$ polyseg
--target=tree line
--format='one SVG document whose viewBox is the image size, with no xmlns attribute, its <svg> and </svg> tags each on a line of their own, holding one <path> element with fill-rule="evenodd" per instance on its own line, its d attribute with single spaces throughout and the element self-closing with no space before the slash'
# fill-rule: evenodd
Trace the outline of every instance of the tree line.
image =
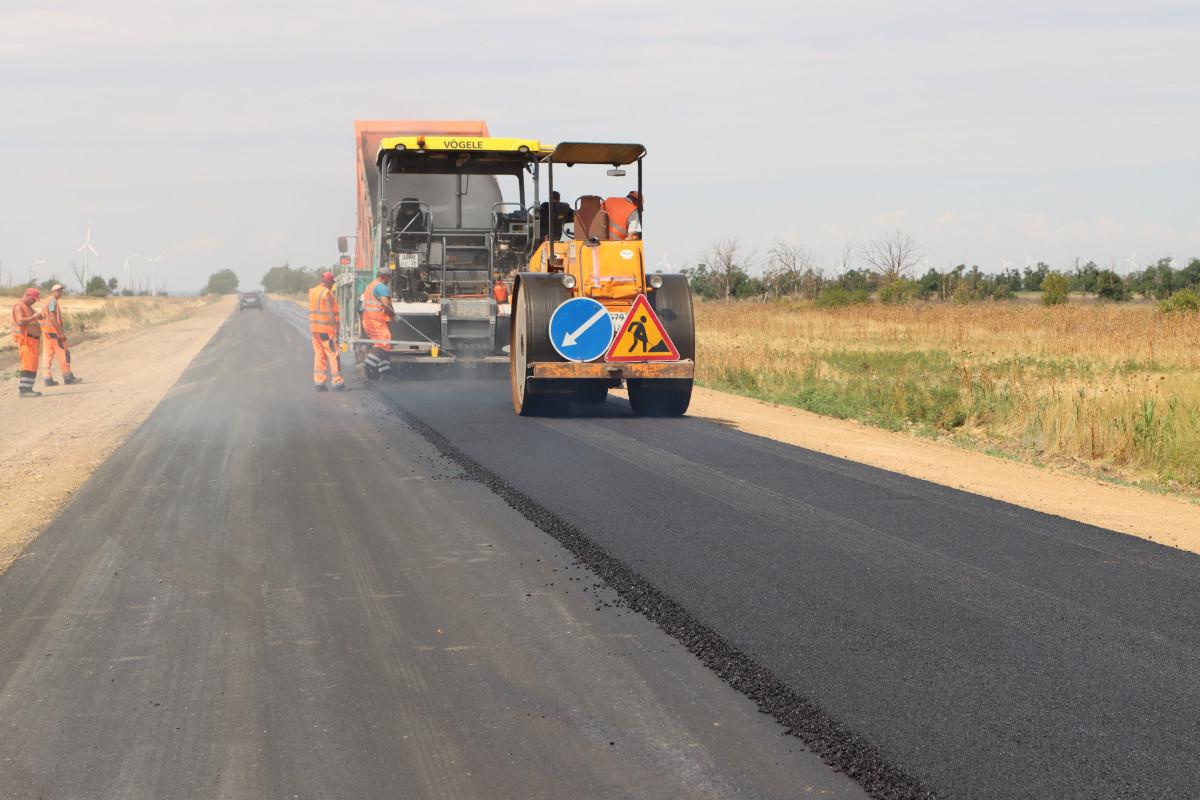
<svg viewBox="0 0 1200 800">
<path fill-rule="evenodd" d="M 1117 303 L 1137 297 L 1166 301 L 1181 294 L 1178 303 L 1190 304 L 1191 298 L 1200 297 L 1200 258 L 1194 258 L 1178 269 L 1171 258 L 1161 258 L 1148 267 L 1123 275 L 1090 261 L 1059 271 L 1044 262 L 990 273 L 964 263 L 941 269 L 928 266 L 912 236 L 898 230 L 857 250 L 847 245 L 831 271 L 822 270 L 809 248 L 775 240 L 760 263 L 757 251 L 730 237 L 709 247 L 705 262 L 681 270 L 689 279 L 693 292 L 708 299 L 806 299 L 822 307 L 836 307 L 873 301 L 895 304 L 918 300 L 963 303 L 1014 298 L 1017 291 L 1042 292 L 1042 302 L 1048 305 L 1065 303 L 1070 292 L 1084 292 Z"/>
</svg>

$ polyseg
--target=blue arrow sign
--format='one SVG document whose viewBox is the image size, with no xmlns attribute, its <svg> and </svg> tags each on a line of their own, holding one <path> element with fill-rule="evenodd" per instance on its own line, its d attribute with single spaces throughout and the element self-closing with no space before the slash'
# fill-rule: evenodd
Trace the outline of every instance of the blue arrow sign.
<svg viewBox="0 0 1200 800">
<path fill-rule="evenodd" d="M 559 354 L 570 361 L 585 362 L 597 359 L 607 351 L 614 334 L 613 324 L 606 308 L 599 302 L 590 298 L 576 297 L 565 301 L 556 308 L 550 319 L 549 334 L 552 345 Z"/>
</svg>

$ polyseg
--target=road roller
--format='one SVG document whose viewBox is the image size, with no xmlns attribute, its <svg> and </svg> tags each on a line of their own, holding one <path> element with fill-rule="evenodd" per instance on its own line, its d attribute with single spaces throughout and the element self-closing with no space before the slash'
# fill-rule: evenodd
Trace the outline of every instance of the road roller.
<svg viewBox="0 0 1200 800">
<path fill-rule="evenodd" d="M 537 170 L 547 186 L 546 202 L 536 202 L 531 210 L 532 236 L 537 245 L 525 271 L 513 276 L 509 351 L 512 401 L 515 411 L 522 416 L 559 414 L 571 403 L 597 404 L 604 402 L 610 389 L 624 387 L 635 415 L 668 417 L 685 415 L 691 398 L 695 365 L 695 336 L 692 297 L 685 275 L 647 272 L 642 235 L 644 228 L 643 174 L 644 146 L 631 143 L 563 142 L 541 152 Z M 573 202 L 563 201 L 555 189 L 555 169 L 572 184 L 600 190 L 579 195 Z M 564 170 L 587 171 L 587 179 L 573 172 L 564 175 Z"/>
</svg>

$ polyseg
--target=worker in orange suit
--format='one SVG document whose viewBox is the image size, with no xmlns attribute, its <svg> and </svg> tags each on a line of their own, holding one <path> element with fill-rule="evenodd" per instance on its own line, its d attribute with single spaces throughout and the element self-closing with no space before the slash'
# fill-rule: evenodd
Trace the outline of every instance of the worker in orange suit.
<svg viewBox="0 0 1200 800">
<path fill-rule="evenodd" d="M 41 296 L 37 288 L 29 287 L 24 293 L 21 299 L 12 306 L 13 334 L 19 357 L 19 398 L 38 397 L 42 394 L 34 389 L 40 356 L 41 321 L 45 316 L 42 311 L 35 310 L 34 306 Z"/>
<path fill-rule="evenodd" d="M 43 329 L 43 344 L 47 355 L 46 362 L 45 385 L 49 387 L 57 386 L 58 382 L 53 378 L 52 369 L 56 357 L 59 362 L 64 384 L 69 385 L 79 383 L 83 380 L 72 373 L 71 358 L 62 317 L 61 300 L 64 289 L 63 284 L 55 284 L 51 290 L 51 296 L 47 301 Z"/>
<path fill-rule="evenodd" d="M 639 191 L 631 190 L 624 198 L 614 197 L 607 198 L 602 205 L 608 217 L 608 239 L 613 240 L 632 240 L 641 238 L 641 211 L 643 203 Z"/>
<path fill-rule="evenodd" d="M 492 294 L 497 303 L 502 304 L 507 303 L 509 299 L 507 287 L 497 272 L 493 278 L 494 281 L 492 289 Z"/>
<path fill-rule="evenodd" d="M 340 313 L 333 287 L 334 283 L 334 273 L 327 271 L 322 274 L 319 284 L 309 290 L 309 304 L 310 326 L 314 356 L 314 386 L 317 391 L 327 391 L 326 381 L 330 380 L 335 391 L 346 389 L 340 371 L 339 352 L 337 339 L 340 322 Z"/>
<path fill-rule="evenodd" d="M 391 272 L 385 267 L 379 270 L 376 278 L 369 283 L 361 297 L 362 317 L 362 325 L 367 338 L 371 340 L 371 349 L 364 361 L 364 368 L 367 379 L 373 380 L 390 371 L 391 333 L 389 323 L 395 316 L 392 304 L 390 285 Z"/>
</svg>

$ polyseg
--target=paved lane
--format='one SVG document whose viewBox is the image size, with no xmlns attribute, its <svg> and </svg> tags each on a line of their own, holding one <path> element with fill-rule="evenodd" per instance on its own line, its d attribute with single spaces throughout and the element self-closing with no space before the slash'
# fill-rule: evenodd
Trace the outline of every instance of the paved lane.
<svg viewBox="0 0 1200 800">
<path fill-rule="evenodd" d="M 386 396 L 535 505 L 536 514 L 578 532 L 673 600 L 690 618 L 682 637 L 704 627 L 858 736 L 848 741 L 820 719 L 802 733 L 835 763 L 854 766 L 856 751 L 868 745 L 945 797 L 1200 798 L 1200 557 L 692 420 L 636 420 L 617 399 L 598 409 L 576 409 L 573 419 L 521 419 L 512 415 L 504 381 L 407 381 L 385 385 Z M 739 684 L 755 695 L 754 680 Z"/>
<path fill-rule="evenodd" d="M 278 315 L 246 312 L 232 317 L 139 431 L 96 474 L 0 582 L 0 798 L 620 798 L 722 798 L 863 797 L 861 789 L 826 766 L 648 620 L 627 610 L 559 545 L 401 423 L 373 391 L 317 395 L 310 390 L 306 346 Z"/>
</svg>

